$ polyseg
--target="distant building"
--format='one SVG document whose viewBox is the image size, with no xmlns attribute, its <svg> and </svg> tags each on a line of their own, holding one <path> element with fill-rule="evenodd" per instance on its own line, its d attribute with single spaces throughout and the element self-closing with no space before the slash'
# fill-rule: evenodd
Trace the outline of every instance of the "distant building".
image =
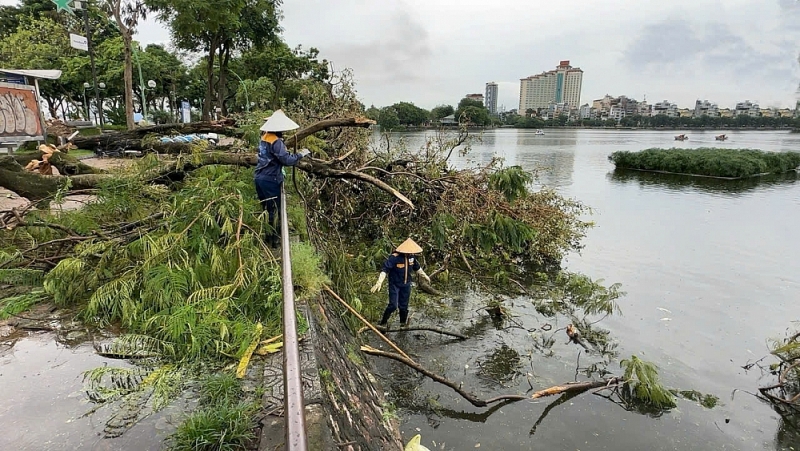
<svg viewBox="0 0 800 451">
<path fill-rule="evenodd" d="M 595 114 L 595 109 L 587 103 L 587 104 L 582 105 L 579 110 L 579 117 L 581 120 L 588 119 L 594 119 L 595 117 L 594 112 Z"/>
<path fill-rule="evenodd" d="M 547 108 L 547 110 L 542 113 L 542 118 L 546 120 L 552 119 L 556 118 L 561 115 L 571 116 L 571 109 L 569 105 L 563 102 L 561 103 L 550 103 Z"/>
<path fill-rule="evenodd" d="M 652 112 L 652 107 L 646 101 L 639 102 L 637 106 L 636 113 L 637 114 L 641 116 L 651 116 Z"/>
<path fill-rule="evenodd" d="M 439 121 L 441 125 L 457 125 L 457 121 L 454 114 L 451 114 L 440 119 Z"/>
<path fill-rule="evenodd" d="M 479 94 L 469 94 L 465 95 L 465 98 L 478 101 L 482 103 L 483 105 L 484 101 L 484 96 L 485 95 L 477 93 Z"/>
<path fill-rule="evenodd" d="M 485 105 L 488 110 L 490 114 L 497 114 L 498 112 L 497 104 L 498 96 L 498 84 L 494 82 L 490 82 L 486 83 L 485 98 Z"/>
<path fill-rule="evenodd" d="M 669 117 L 678 117 L 678 110 L 677 105 L 669 102 L 665 100 L 665 101 L 654 104 L 652 108 L 652 116 L 655 116 L 663 114 Z"/>
<path fill-rule="evenodd" d="M 608 119 L 613 119 L 619 122 L 622 118 L 636 115 L 642 113 L 641 103 L 633 99 L 626 96 L 613 97 L 607 94 L 601 99 L 594 100 L 592 105 L 595 111 L 595 116 L 603 120 Z M 645 109 L 649 112 L 649 106 Z"/>
<path fill-rule="evenodd" d="M 787 108 L 783 108 L 778 110 L 778 117 L 787 118 L 791 118 L 793 117 L 795 112 L 792 110 Z"/>
<path fill-rule="evenodd" d="M 692 117 L 694 113 L 694 111 L 687 108 L 680 108 L 682 109 L 678 109 L 678 116 L 681 117 Z"/>
<path fill-rule="evenodd" d="M 537 111 L 549 108 L 549 104 L 567 104 L 572 108 L 577 109 L 580 105 L 583 71 L 579 68 L 573 68 L 568 60 L 560 61 L 556 69 L 536 75 L 531 76 L 520 80 L 520 98 L 519 111 L 524 112 L 530 109 Z"/>
<path fill-rule="evenodd" d="M 727 118 L 729 118 L 734 117 L 735 113 L 734 110 L 732 110 L 728 108 L 719 109 L 720 117 Z"/>
<path fill-rule="evenodd" d="M 748 115 L 752 117 L 760 116 L 760 108 L 758 104 L 750 102 L 749 100 L 745 100 L 747 101 L 737 103 L 735 109 L 734 113 L 736 116 L 743 115 Z"/>
<path fill-rule="evenodd" d="M 717 117 L 720 115 L 718 105 L 713 103 L 711 103 L 707 100 L 697 100 L 695 106 L 693 114 L 694 117 L 699 117 L 706 116 Z"/>
</svg>

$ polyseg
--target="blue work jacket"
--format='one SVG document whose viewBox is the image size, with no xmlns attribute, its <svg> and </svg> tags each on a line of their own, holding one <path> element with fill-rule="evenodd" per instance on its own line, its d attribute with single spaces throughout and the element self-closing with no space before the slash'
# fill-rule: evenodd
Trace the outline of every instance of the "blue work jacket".
<svg viewBox="0 0 800 451">
<path fill-rule="evenodd" d="M 390 284 L 395 286 L 402 287 L 409 286 L 412 282 L 412 273 L 418 271 L 420 268 L 419 262 L 412 256 L 400 253 L 392 253 L 384 264 L 382 271 L 388 274 L 388 279 Z"/>
<path fill-rule="evenodd" d="M 283 182 L 284 178 L 282 170 L 283 166 L 295 166 L 302 156 L 298 154 L 289 154 L 283 140 L 273 133 L 265 133 L 262 137 L 259 145 L 258 160 L 255 172 L 255 179 L 266 180 L 279 183 Z"/>
</svg>

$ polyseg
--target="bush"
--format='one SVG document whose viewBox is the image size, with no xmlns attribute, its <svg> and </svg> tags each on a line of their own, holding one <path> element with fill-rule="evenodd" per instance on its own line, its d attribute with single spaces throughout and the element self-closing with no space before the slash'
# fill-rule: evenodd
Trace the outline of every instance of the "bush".
<svg viewBox="0 0 800 451">
<path fill-rule="evenodd" d="M 750 149 L 730 149 L 710 148 L 688 149 L 661 149 L 653 148 L 638 152 L 618 151 L 610 155 L 609 159 L 618 169 L 632 169 L 718 177 L 737 178 L 749 177 L 767 173 L 783 173 L 798 168 L 800 164 L 800 152 L 767 152 Z"/>
</svg>

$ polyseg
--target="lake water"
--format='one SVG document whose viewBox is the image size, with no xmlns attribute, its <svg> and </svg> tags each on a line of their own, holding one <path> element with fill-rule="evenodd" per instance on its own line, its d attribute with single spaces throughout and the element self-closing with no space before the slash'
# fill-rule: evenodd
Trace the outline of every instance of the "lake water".
<svg viewBox="0 0 800 451">
<path fill-rule="evenodd" d="M 783 338 L 800 311 L 800 244 L 796 230 L 800 221 L 800 178 L 797 174 L 737 182 L 637 173 L 616 174 L 607 156 L 615 150 L 640 150 L 652 147 L 721 147 L 800 151 L 800 135 L 783 132 L 729 132 L 729 141 L 716 143 L 713 132 L 690 132 L 688 142 L 674 142 L 675 131 L 547 130 L 544 137 L 525 130 L 502 129 L 485 132 L 468 157 L 455 162 L 459 165 L 487 162 L 494 156 L 503 157 L 507 165 L 520 165 L 527 169 L 545 168 L 538 181 L 593 208 L 596 225 L 584 241 L 585 249 L 565 262 L 566 269 L 621 284 L 628 295 L 618 301 L 624 315 L 608 318 L 601 323 L 619 343 L 620 359 L 635 354 L 658 365 L 664 384 L 671 387 L 697 390 L 719 396 L 722 405 L 708 410 L 691 401 L 679 400 L 677 408 L 657 418 L 627 411 L 603 398 L 586 393 L 547 408 L 560 398 L 518 402 L 493 409 L 476 409 L 453 392 L 394 364 L 380 363 L 403 420 L 404 437 L 422 434 L 424 444 L 432 449 L 465 450 L 481 445 L 481 449 L 594 450 L 800 450 L 800 440 L 769 406 L 743 391 L 756 392 L 759 384 L 767 384 L 757 367 L 747 372 L 742 366 L 767 354 L 769 338 Z M 555 355 L 547 357 L 534 348 L 535 337 L 520 328 L 498 329 L 474 310 L 481 305 L 477 295 L 469 295 L 453 304 L 454 318 L 441 323 L 452 328 L 469 327 L 474 338 L 460 343 L 418 334 L 397 339 L 424 364 L 486 397 L 509 393 L 521 393 L 574 379 L 579 347 L 566 345 L 563 331 L 556 335 Z M 485 379 L 487 365 L 517 354 L 521 357 L 508 372 L 532 373 L 534 378 L 518 377 L 500 386 Z M 524 297 L 514 301 L 514 313 L 527 330 L 541 325 L 541 319 Z M 402 134 L 411 149 L 425 141 L 424 132 Z M 579 366 L 585 367 L 601 358 L 583 353 Z M 617 360 L 608 367 L 614 374 L 621 374 Z"/>
</svg>

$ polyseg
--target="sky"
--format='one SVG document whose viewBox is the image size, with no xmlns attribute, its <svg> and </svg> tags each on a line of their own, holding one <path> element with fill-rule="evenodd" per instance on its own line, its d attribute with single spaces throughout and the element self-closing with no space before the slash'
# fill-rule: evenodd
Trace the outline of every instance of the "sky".
<svg viewBox="0 0 800 451">
<path fill-rule="evenodd" d="M 519 106 L 519 79 L 555 68 L 559 61 L 567 60 L 584 71 L 582 104 L 606 95 L 625 95 L 652 103 L 666 99 L 683 107 L 693 107 L 696 99 L 707 99 L 727 108 L 742 100 L 758 101 L 762 107 L 794 107 L 800 82 L 800 0 L 547 0 L 380 0 L 284 0 L 283 35 L 288 44 L 319 48 L 322 57 L 333 61 L 335 70 L 353 69 L 359 94 L 365 105 L 383 106 L 407 100 L 427 109 L 439 104 L 456 104 L 467 93 L 484 93 L 486 81 L 499 84 L 499 103 L 509 110 Z M 169 31 L 161 24 L 150 19 L 139 27 L 137 38 L 142 43 L 169 43 Z"/>
</svg>

